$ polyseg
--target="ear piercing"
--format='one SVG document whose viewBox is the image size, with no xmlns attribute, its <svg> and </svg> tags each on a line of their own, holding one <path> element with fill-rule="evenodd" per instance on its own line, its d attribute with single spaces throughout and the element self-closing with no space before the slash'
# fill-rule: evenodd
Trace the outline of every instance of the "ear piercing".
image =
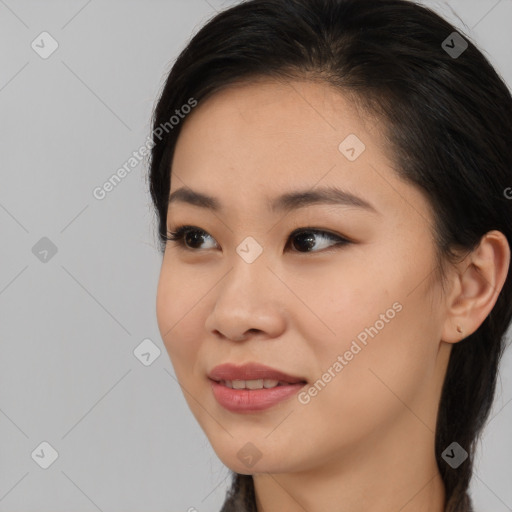
<svg viewBox="0 0 512 512">
<path fill-rule="evenodd" d="M 462 326 L 457 325 L 457 331 L 460 333 L 464 332 L 463 331 L 461 327 Z"/>
</svg>

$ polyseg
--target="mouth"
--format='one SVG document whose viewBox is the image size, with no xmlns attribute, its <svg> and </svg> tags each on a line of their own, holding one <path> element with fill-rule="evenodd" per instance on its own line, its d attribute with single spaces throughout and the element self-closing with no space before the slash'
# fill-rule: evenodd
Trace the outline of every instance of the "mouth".
<svg viewBox="0 0 512 512">
<path fill-rule="evenodd" d="M 299 384 L 306 384 L 307 380 L 303 377 L 290 375 L 280 370 L 264 365 L 257 363 L 249 363 L 239 366 L 230 363 L 226 363 L 215 367 L 208 375 L 209 379 L 221 384 L 232 389 L 246 389 L 253 390 L 274 388 L 280 386 Z"/>
<path fill-rule="evenodd" d="M 208 375 L 211 384 L 214 397 L 221 406 L 234 413 L 257 413 L 270 408 L 289 399 L 298 393 L 307 382 L 305 378 L 291 375 L 279 370 L 263 365 L 255 363 L 251 363 L 241 366 L 230 364 L 225 364 L 215 367 Z"/>
</svg>

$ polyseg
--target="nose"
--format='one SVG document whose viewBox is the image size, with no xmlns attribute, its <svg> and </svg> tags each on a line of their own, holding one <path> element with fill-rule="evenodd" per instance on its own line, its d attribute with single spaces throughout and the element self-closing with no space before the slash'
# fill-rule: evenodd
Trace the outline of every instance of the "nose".
<svg viewBox="0 0 512 512">
<path fill-rule="evenodd" d="M 211 311 L 208 315 L 205 325 L 208 332 L 224 338 L 239 342 L 244 341 L 252 337 L 272 338 L 277 337 L 286 329 L 287 321 L 284 299 L 286 288 L 261 258 L 261 262 L 257 260 L 250 264 L 240 259 L 212 292 L 214 296 Z"/>
</svg>

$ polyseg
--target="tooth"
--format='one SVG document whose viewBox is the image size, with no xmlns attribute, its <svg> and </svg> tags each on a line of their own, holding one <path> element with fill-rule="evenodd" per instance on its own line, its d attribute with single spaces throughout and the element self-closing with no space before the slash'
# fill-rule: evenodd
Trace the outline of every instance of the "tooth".
<svg viewBox="0 0 512 512">
<path fill-rule="evenodd" d="M 243 380 L 223 381 L 223 384 L 230 388 L 239 390 L 244 389 L 248 389 L 252 390 L 273 388 L 281 384 L 278 380 L 270 379 L 253 379 L 251 380 Z M 287 383 L 283 383 L 284 386 Z"/>
<path fill-rule="evenodd" d="M 233 380 L 232 383 L 232 388 L 235 389 L 245 389 L 246 385 L 245 381 L 243 380 Z"/>
<path fill-rule="evenodd" d="M 263 379 L 259 379 L 255 380 L 249 380 L 245 381 L 245 387 L 249 389 L 262 389 L 263 387 Z"/>
</svg>

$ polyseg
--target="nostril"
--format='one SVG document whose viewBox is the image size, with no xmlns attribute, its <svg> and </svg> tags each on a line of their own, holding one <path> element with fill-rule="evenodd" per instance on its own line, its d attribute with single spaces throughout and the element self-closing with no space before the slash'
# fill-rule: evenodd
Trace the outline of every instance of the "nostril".
<svg viewBox="0 0 512 512">
<path fill-rule="evenodd" d="M 245 339 L 248 334 L 256 334 L 260 332 L 258 329 L 253 329 L 255 328 L 251 329 L 250 329 L 247 331 L 241 336 L 237 338 L 232 338 L 235 339 L 237 341 L 241 341 Z"/>
</svg>

